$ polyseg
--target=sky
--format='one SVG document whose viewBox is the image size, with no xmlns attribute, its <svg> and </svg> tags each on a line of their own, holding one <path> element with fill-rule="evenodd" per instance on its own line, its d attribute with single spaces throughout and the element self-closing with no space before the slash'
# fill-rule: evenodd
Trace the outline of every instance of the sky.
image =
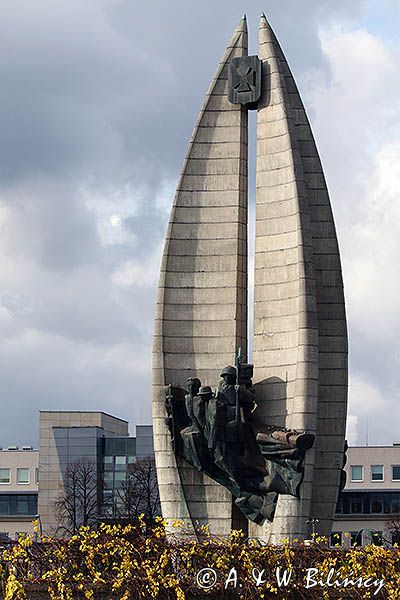
<svg viewBox="0 0 400 600">
<path fill-rule="evenodd" d="M 243 12 L 248 13 L 251 53 L 257 53 L 258 18 L 264 10 L 280 41 L 299 86 L 312 125 L 328 181 L 342 255 L 350 344 L 350 371 L 348 440 L 353 444 L 377 444 L 389 444 L 400 439 L 400 353 L 397 336 L 400 332 L 399 294 L 400 220 L 400 80 L 398 73 L 400 49 L 400 0 L 222 0 L 137 2 L 129 0 L 2 0 L 0 7 L 0 444 L 38 444 L 38 410 L 102 410 L 130 421 L 131 425 L 151 422 L 151 342 L 156 289 L 164 235 L 177 180 L 195 120 L 220 57 Z"/>
</svg>

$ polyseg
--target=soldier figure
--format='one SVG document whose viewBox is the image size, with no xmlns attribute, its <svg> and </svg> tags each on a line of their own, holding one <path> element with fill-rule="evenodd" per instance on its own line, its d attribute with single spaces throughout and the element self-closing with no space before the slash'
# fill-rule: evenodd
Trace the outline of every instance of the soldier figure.
<svg viewBox="0 0 400 600">
<path fill-rule="evenodd" d="M 209 402 L 213 396 L 212 390 L 210 386 L 205 386 L 199 388 L 198 394 L 193 400 L 193 414 L 195 421 L 201 432 L 203 432 L 205 438 L 207 438 L 207 428 L 208 430 L 207 414 L 208 406 Z"/>
<path fill-rule="evenodd" d="M 197 378 L 188 378 L 187 380 L 188 394 L 185 395 L 185 399 L 186 411 L 191 423 L 190 429 L 193 431 L 201 431 L 201 429 L 196 422 L 196 419 L 194 415 L 194 399 L 197 395 L 201 386 L 201 381 Z"/>
<path fill-rule="evenodd" d="M 184 428 L 181 432 L 181 436 L 183 441 L 184 454 L 189 461 L 201 471 L 209 461 L 210 455 L 207 446 L 206 439 L 208 427 L 207 417 L 208 405 L 213 395 L 210 386 L 201 387 L 201 381 L 197 378 L 191 378 L 187 380 L 188 384 L 188 393 L 185 398 L 186 411 L 191 423 L 188 427 Z"/>
</svg>

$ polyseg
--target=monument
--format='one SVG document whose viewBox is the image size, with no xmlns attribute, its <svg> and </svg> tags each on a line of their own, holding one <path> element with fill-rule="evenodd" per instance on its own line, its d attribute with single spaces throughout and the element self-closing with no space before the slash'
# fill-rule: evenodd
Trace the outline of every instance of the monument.
<svg viewBox="0 0 400 600">
<path fill-rule="evenodd" d="M 165 242 L 158 293 L 153 352 L 153 419 L 155 452 L 163 517 L 183 520 L 186 531 L 196 535 L 200 525 L 208 524 L 212 533 L 228 534 L 232 528 L 242 528 L 247 534 L 275 544 L 286 537 L 303 539 L 310 535 L 310 521 L 318 519 L 317 532 L 330 534 L 339 489 L 343 482 L 347 396 L 347 331 L 340 258 L 333 217 L 321 163 L 300 95 L 281 48 L 264 14 L 259 25 L 259 56 L 248 56 L 246 17 L 241 20 L 219 64 L 196 123 L 177 188 Z M 247 362 L 247 241 L 248 111 L 257 109 L 256 218 L 254 294 L 253 366 Z"/>
</svg>

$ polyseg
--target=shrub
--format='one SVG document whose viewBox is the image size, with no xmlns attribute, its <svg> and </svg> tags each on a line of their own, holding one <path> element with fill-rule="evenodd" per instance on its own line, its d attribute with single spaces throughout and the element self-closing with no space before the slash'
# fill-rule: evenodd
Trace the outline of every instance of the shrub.
<svg viewBox="0 0 400 600">
<path fill-rule="evenodd" d="M 5 600 L 31 600 L 34 589 L 45 590 L 52 600 L 72 600 L 76 598 L 95 600 L 105 593 L 113 600 L 180 600 L 198 598 L 252 599 L 276 598 L 280 600 L 335 598 L 369 598 L 400 600 L 400 560 L 399 549 L 370 546 L 363 548 L 328 548 L 324 539 L 318 539 L 310 546 L 285 542 L 278 546 L 261 546 L 254 540 L 246 540 L 241 532 L 233 531 L 229 538 L 210 536 L 206 527 L 200 528 L 200 541 L 187 537 L 166 535 L 165 522 L 160 518 L 150 531 L 146 531 L 143 518 L 131 525 L 100 525 L 97 530 L 84 527 L 69 539 L 60 540 L 43 537 L 41 542 L 35 542 L 29 536 L 21 538 L 16 544 L 2 552 L 0 568 L 1 589 Z M 277 578 L 277 568 L 281 578 L 285 571 L 290 580 L 280 587 Z M 334 582 L 343 583 L 346 577 L 353 579 L 353 585 L 337 587 Z M 324 585 L 317 584 L 310 586 L 315 581 L 321 581 Z M 307 573 L 313 574 L 307 581 Z"/>
</svg>

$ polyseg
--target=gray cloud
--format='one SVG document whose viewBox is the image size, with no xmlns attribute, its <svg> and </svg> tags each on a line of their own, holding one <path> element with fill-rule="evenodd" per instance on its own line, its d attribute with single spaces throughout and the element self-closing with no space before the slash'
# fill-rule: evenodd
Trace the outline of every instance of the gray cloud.
<svg viewBox="0 0 400 600">
<path fill-rule="evenodd" d="M 160 250 L 174 188 L 192 128 L 206 89 L 226 42 L 246 6 L 237 0 L 205 1 L 195 5 L 179 0 L 133 3 L 122 0 L 41 0 L 37 3 L 2 1 L 0 8 L 0 74 L 2 89 L 0 96 L 0 250 L 2 266 L 0 274 L 0 385 L 4 406 L 0 428 L 0 444 L 36 441 L 37 409 L 103 409 L 134 422 L 150 420 L 150 373 L 151 333 Z M 330 90 L 335 78 L 332 62 L 321 45 L 320 30 L 343 24 L 351 30 L 361 24 L 368 1 L 285 0 L 270 7 L 256 0 L 249 9 L 251 51 L 256 52 L 257 24 L 260 11 L 267 10 L 310 107 L 335 197 L 341 236 L 348 235 L 346 203 L 350 194 L 341 180 L 350 178 L 355 169 L 362 178 L 366 168 L 362 161 L 342 159 L 350 146 L 343 133 L 331 144 L 334 132 L 329 124 L 334 108 L 322 113 L 316 90 Z M 357 328 L 352 341 L 354 369 L 376 385 L 388 367 L 373 359 L 372 342 L 366 345 Z"/>
</svg>

